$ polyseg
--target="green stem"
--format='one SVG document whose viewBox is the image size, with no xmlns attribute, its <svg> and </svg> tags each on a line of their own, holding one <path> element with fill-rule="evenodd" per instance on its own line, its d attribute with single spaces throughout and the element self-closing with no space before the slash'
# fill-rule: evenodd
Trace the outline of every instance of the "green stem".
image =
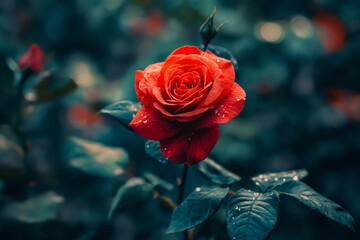
<svg viewBox="0 0 360 240">
<path fill-rule="evenodd" d="M 17 87 L 17 90 L 15 110 L 14 114 L 15 114 L 13 129 L 17 136 L 19 142 L 20 148 L 21 146 L 23 156 L 22 158 L 23 164 L 25 171 L 25 176 L 29 181 L 31 178 L 32 173 L 31 175 L 32 170 L 28 160 L 29 156 L 29 149 L 27 143 L 27 137 L 24 128 L 24 123 L 22 114 L 23 106 L 25 99 L 23 95 L 23 94 L 25 83 L 30 73 L 25 70 L 22 75 L 19 83 Z"/>
<path fill-rule="evenodd" d="M 187 175 L 188 171 L 188 165 L 185 164 L 182 172 L 182 176 L 179 192 L 178 200 L 177 205 L 179 206 L 183 200 L 185 186 L 186 184 Z M 187 240 L 188 240 L 188 234 L 186 230 L 182 233 L 184 233 L 184 239 Z"/>
</svg>

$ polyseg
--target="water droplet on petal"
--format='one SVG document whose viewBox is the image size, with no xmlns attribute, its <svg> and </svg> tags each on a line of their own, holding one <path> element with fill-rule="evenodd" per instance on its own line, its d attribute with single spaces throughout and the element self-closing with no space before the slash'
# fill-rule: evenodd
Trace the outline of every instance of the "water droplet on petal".
<svg viewBox="0 0 360 240">
<path fill-rule="evenodd" d="M 216 62 L 220 62 L 219 57 L 216 61 Z"/>
<path fill-rule="evenodd" d="M 147 123 L 147 120 L 144 120 L 143 123 Z"/>
<path fill-rule="evenodd" d="M 224 115 L 223 113 L 222 118 L 225 118 L 225 114 Z"/>
</svg>

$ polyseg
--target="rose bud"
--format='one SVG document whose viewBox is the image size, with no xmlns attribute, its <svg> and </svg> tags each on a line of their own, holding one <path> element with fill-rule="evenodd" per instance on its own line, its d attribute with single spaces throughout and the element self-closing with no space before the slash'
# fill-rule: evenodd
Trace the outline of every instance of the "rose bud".
<svg viewBox="0 0 360 240">
<path fill-rule="evenodd" d="M 34 44 L 30 47 L 30 48 L 20 59 L 18 63 L 18 66 L 21 71 L 27 67 L 30 67 L 32 71 L 36 73 L 40 72 L 42 68 L 42 64 L 44 56 L 44 54 L 43 52 L 38 45 Z"/>
<path fill-rule="evenodd" d="M 235 81 L 235 74 L 233 65 L 229 60 L 216 56 L 208 50 L 204 52 L 195 47 L 189 46 L 184 46 L 171 53 L 164 62 L 152 64 L 143 71 L 137 70 L 135 76 L 135 87 L 137 95 L 143 106 L 138 112 L 130 124 L 131 128 L 140 135 L 148 139 L 160 141 L 160 146 L 164 156 L 176 163 L 184 163 L 191 165 L 204 160 L 214 147 L 219 137 L 219 129 L 218 124 L 226 123 L 238 115 L 243 108 L 246 95 L 244 91 Z"/>
</svg>

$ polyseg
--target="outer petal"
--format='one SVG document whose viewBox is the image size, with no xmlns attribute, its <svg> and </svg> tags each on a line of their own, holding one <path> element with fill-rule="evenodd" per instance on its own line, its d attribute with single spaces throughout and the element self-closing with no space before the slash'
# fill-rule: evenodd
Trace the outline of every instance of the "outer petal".
<svg viewBox="0 0 360 240">
<path fill-rule="evenodd" d="M 163 116 L 158 110 L 151 108 L 147 106 L 143 106 L 138 112 L 131 122 L 130 126 L 135 132 L 144 137 L 148 139 L 155 140 L 160 140 L 172 137 L 179 132 L 183 128 L 178 124 L 176 122 L 172 122 L 163 117 Z"/>
<path fill-rule="evenodd" d="M 165 157 L 176 163 L 184 163 L 184 162 L 188 165 L 192 165 L 205 159 L 209 154 L 214 147 L 219 137 L 219 126 L 215 126 L 211 128 L 207 128 L 196 130 L 192 132 L 181 132 L 173 137 L 168 139 L 162 140 L 160 142 L 161 150 Z"/>
<path fill-rule="evenodd" d="M 218 66 L 220 72 L 222 72 L 221 76 L 217 79 L 215 79 L 212 89 L 204 100 L 198 107 L 201 107 L 209 105 L 216 103 L 230 92 L 233 85 L 235 81 L 235 71 L 231 61 L 223 58 L 217 57 L 217 56 L 212 54 L 212 53 L 208 51 L 202 56 L 205 56 L 214 61 Z"/>
<path fill-rule="evenodd" d="M 154 107 L 159 110 L 162 114 L 170 119 L 172 119 L 176 120 L 180 122 L 186 122 L 195 120 L 200 118 L 202 114 L 210 109 L 210 107 L 203 108 L 199 109 L 199 108 L 192 111 L 186 112 L 187 113 L 172 114 L 167 111 L 164 106 L 158 103 L 159 102 L 154 102 Z"/>
<path fill-rule="evenodd" d="M 195 54 L 199 55 L 204 52 L 202 51 L 196 47 L 194 46 L 184 46 L 182 47 L 181 47 L 173 51 L 169 56 L 169 57 L 173 55 L 177 55 L 181 54 L 186 55 Z"/>
<path fill-rule="evenodd" d="M 214 108 L 210 110 L 202 116 L 199 120 L 194 123 L 193 127 L 198 128 L 208 128 L 213 126 L 219 124 L 225 123 L 236 117 L 243 109 L 246 96 L 246 94 L 239 84 L 235 83 L 234 82 L 231 92 L 220 101 Z"/>
<path fill-rule="evenodd" d="M 145 105 L 150 105 L 154 102 L 151 92 L 153 88 L 157 86 L 158 80 L 163 63 L 157 63 L 150 65 L 143 71 L 136 71 L 135 76 L 135 87 L 136 93 L 140 101 Z"/>
</svg>

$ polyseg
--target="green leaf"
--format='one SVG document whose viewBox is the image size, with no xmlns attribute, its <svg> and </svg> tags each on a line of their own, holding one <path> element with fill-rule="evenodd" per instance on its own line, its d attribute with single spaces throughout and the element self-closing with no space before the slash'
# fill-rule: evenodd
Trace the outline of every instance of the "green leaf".
<svg viewBox="0 0 360 240">
<path fill-rule="evenodd" d="M 300 169 L 298 170 L 279 172 L 277 172 L 262 174 L 252 177 L 251 180 L 255 182 L 255 184 L 259 187 L 262 192 L 265 192 L 273 190 L 276 186 L 283 184 L 284 182 L 291 181 L 298 181 L 304 178 L 308 175 L 308 172 L 304 169 Z"/>
<path fill-rule="evenodd" d="M 273 229 L 277 221 L 279 209 L 279 197 L 276 191 L 265 193 L 254 192 L 249 190 L 239 189 L 231 198 L 228 203 L 227 218 L 227 226 L 230 239 L 243 240 L 263 240 L 268 236 Z"/>
<path fill-rule="evenodd" d="M 43 194 L 30 198 L 23 202 L 16 203 L 12 203 L 4 207 L 4 215 L 12 219 L 23 222 L 28 223 L 39 223 L 44 222 L 50 220 L 55 220 L 57 216 L 57 212 L 60 205 L 64 200 L 64 198 L 51 191 L 50 191 Z"/>
<path fill-rule="evenodd" d="M 109 209 L 108 217 L 110 220 L 113 215 L 115 210 L 124 208 L 131 205 L 135 204 L 146 199 L 152 192 L 153 188 L 151 184 L 147 183 L 144 179 L 136 177 L 132 178 L 130 178 L 127 182 L 118 189 L 116 193 L 111 202 L 110 211 Z"/>
<path fill-rule="evenodd" d="M 129 128 L 129 125 L 132 120 L 135 116 L 136 114 L 142 106 L 141 102 L 136 103 L 129 101 L 120 101 L 115 103 L 114 103 L 105 107 L 105 108 L 101 109 L 100 112 L 102 114 L 108 115 L 114 118 L 127 128 L 131 130 L 131 128 Z"/>
<path fill-rule="evenodd" d="M 229 171 L 219 164 L 209 158 L 206 158 L 206 159 L 198 164 L 198 169 L 202 174 L 202 175 L 210 181 L 216 184 L 228 186 L 228 185 L 232 184 L 241 180 L 241 177 Z"/>
<path fill-rule="evenodd" d="M 280 192 L 281 194 L 285 194 L 289 196 L 294 197 L 306 206 L 314 210 L 318 211 L 325 216 L 339 223 L 344 225 L 354 231 L 354 220 L 352 216 L 343 208 L 339 205 L 330 200 L 316 192 L 310 187 L 303 182 L 295 181 L 290 181 L 276 187 L 275 190 Z"/>
<path fill-rule="evenodd" d="M 75 137 L 72 137 L 68 142 L 65 149 L 65 153 L 70 165 L 75 168 L 79 169 L 91 175 L 94 175 L 102 177 L 114 177 L 124 173 L 129 160 L 128 154 L 123 148 L 106 146 L 102 144 L 95 142 Z"/>
<path fill-rule="evenodd" d="M 41 81 L 37 84 L 35 88 L 36 94 L 36 101 L 39 102 L 49 101 L 66 95 L 76 90 L 77 88 L 77 84 L 71 79 L 61 86 L 54 89 L 50 89 L 50 85 L 54 82 L 55 78 L 55 74 L 54 72 L 50 72 L 44 77 L 43 77 Z"/>
<path fill-rule="evenodd" d="M 170 183 L 165 181 L 154 174 L 150 172 L 145 172 L 144 175 L 145 178 L 150 181 L 151 184 L 155 187 L 159 187 L 167 190 L 170 191 L 174 189 L 174 185 Z"/>
<path fill-rule="evenodd" d="M 160 143 L 159 141 L 147 140 L 145 143 L 145 152 L 155 160 L 160 163 L 165 165 L 166 164 L 168 163 L 169 159 L 165 157 L 161 151 L 160 147 Z"/>
<path fill-rule="evenodd" d="M 180 232 L 194 227 L 202 223 L 214 214 L 221 204 L 228 192 L 230 188 L 223 188 L 216 186 L 201 186 L 203 187 L 198 187 L 175 209 L 172 215 L 170 225 L 167 231 L 169 233 Z"/>
</svg>

